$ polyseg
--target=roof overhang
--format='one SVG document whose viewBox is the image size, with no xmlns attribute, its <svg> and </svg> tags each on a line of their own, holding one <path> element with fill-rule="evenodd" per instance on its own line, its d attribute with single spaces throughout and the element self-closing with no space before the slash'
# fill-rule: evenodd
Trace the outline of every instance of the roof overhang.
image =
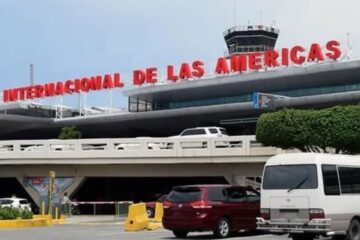
<svg viewBox="0 0 360 240">
<path fill-rule="evenodd" d="M 360 60 L 353 60 L 351 61 L 340 61 L 319 63 L 306 66 L 302 65 L 301 66 L 281 67 L 274 69 L 255 72 L 243 73 L 235 73 L 221 76 L 215 75 L 210 78 L 204 78 L 193 80 L 184 80 L 178 83 L 144 86 L 124 91 L 126 96 L 148 101 L 177 101 L 195 99 L 200 99 L 224 96 L 231 96 L 245 94 L 255 92 L 270 92 L 298 88 L 304 88 L 318 86 L 323 84 L 327 86 L 358 82 L 358 77 L 360 74 Z"/>
</svg>

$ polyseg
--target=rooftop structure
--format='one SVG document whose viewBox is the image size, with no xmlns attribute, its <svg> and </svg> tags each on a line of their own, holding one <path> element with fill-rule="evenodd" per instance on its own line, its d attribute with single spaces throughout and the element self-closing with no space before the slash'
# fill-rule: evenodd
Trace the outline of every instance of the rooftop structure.
<svg viewBox="0 0 360 240">
<path fill-rule="evenodd" d="M 270 49 L 274 48 L 280 31 L 276 28 L 262 25 L 250 25 L 246 26 L 237 26 L 230 28 L 223 33 L 224 37 L 228 50 L 229 55 L 238 54 L 242 54 L 256 52 L 263 52 Z"/>
</svg>

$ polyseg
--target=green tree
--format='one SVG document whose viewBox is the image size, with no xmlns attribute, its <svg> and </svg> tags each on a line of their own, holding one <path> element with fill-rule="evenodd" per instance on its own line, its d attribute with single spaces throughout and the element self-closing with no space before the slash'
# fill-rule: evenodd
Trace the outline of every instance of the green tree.
<svg viewBox="0 0 360 240">
<path fill-rule="evenodd" d="M 61 139 L 80 139 L 82 137 L 82 133 L 75 127 L 77 126 L 66 126 L 62 128 L 58 138 Z"/>
<path fill-rule="evenodd" d="M 285 149 L 289 149 L 296 148 L 308 152 L 324 152 L 347 153 L 356 153 L 360 152 L 360 104 L 353 106 L 338 106 L 321 110 L 305 110 L 283 109 L 274 113 L 268 113 L 261 115 L 257 124 L 256 135 L 257 140 L 266 146 L 270 146 L 279 147 Z"/>
</svg>

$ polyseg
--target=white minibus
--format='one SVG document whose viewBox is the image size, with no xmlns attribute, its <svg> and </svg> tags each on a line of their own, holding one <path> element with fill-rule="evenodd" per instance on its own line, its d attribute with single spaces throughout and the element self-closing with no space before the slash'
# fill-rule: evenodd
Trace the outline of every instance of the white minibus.
<svg viewBox="0 0 360 240">
<path fill-rule="evenodd" d="M 257 229 L 275 233 L 289 233 L 294 240 L 305 239 L 312 239 L 321 236 L 331 236 L 335 239 L 360 240 L 360 156 L 354 156 L 335 154 L 307 153 L 293 153 L 291 154 L 283 154 L 272 157 L 266 162 L 263 174 L 263 180 L 261 190 L 261 216 L 257 218 Z"/>
</svg>

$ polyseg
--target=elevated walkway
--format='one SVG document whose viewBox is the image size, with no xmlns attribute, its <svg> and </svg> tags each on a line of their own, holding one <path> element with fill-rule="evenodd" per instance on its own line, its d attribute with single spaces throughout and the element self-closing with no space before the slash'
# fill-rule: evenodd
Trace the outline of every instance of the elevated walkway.
<svg viewBox="0 0 360 240">
<path fill-rule="evenodd" d="M 88 178 L 136 178 L 177 177 L 181 178 L 194 177 L 223 177 L 230 183 L 252 185 L 256 188 L 259 184 L 255 181 L 250 181 L 250 177 L 261 176 L 265 162 L 270 157 L 285 151 L 277 148 L 263 146 L 255 140 L 255 136 L 227 136 L 229 137 L 205 138 L 187 138 L 183 137 L 155 138 L 84 139 L 74 140 L 26 140 L 0 141 L 0 178 L 16 178 L 32 198 L 38 206 L 46 199 L 46 179 L 50 170 L 55 171 L 58 181 L 69 182 L 69 187 L 64 185 L 59 193 L 66 190 L 70 195 Z M 42 180 L 45 184 L 41 185 Z"/>
<path fill-rule="evenodd" d="M 15 165 L 24 164 L 28 165 L 49 164 L 65 165 L 70 164 L 167 164 L 178 163 L 230 163 L 253 162 L 264 162 L 271 156 L 284 152 L 283 150 L 271 147 L 265 147 L 256 141 L 254 136 L 227 136 L 229 137 L 207 138 L 129 138 L 107 139 L 53 140 L 27 140 L 5 141 L 0 141 L 0 165 Z"/>
</svg>

